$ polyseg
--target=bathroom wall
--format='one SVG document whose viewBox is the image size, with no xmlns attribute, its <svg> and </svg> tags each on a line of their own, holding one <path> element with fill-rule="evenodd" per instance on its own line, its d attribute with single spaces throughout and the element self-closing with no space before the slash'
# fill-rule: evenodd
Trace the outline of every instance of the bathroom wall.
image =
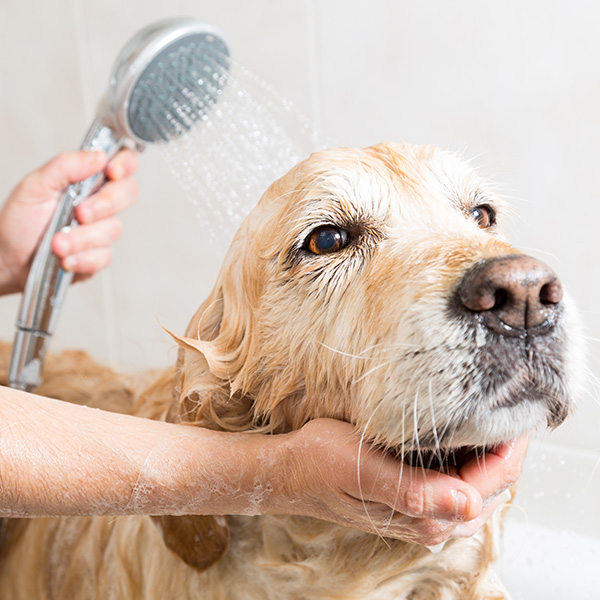
<svg viewBox="0 0 600 600">
<path fill-rule="evenodd" d="M 324 134 L 339 144 L 358 145 L 401 139 L 415 143 L 431 143 L 463 153 L 484 171 L 513 203 L 517 216 L 510 226 L 516 245 L 547 260 L 556 268 L 579 305 L 589 343 L 590 381 L 599 371 L 600 312 L 595 303 L 600 295 L 599 256 L 600 187 L 597 182 L 600 141 L 600 38 L 597 34 L 600 6 L 590 0 L 482 2 L 478 0 L 222 0 L 141 0 L 93 2 L 89 0 L 3 0 L 0 4 L 0 42 L 4 60 L 0 61 L 0 189 L 3 195 L 27 172 L 61 150 L 77 147 L 93 116 L 96 103 L 106 87 L 111 63 L 127 38 L 147 23 L 170 16 L 190 15 L 217 25 L 225 33 L 235 58 L 268 82 L 319 125 Z M 124 215 L 124 236 L 115 249 L 114 266 L 91 281 L 72 287 L 52 346 L 86 348 L 100 360 L 125 368 L 159 367 L 174 359 L 173 344 L 158 323 L 181 332 L 194 310 L 211 289 L 223 249 L 211 243 L 211 222 L 202 222 L 155 149 L 148 149 L 141 158 L 139 202 Z M 599 452 L 600 415 L 597 395 L 592 384 L 577 416 L 551 438 L 556 442 Z M 0 298 L 0 338 L 12 339 L 18 297 Z"/>
</svg>

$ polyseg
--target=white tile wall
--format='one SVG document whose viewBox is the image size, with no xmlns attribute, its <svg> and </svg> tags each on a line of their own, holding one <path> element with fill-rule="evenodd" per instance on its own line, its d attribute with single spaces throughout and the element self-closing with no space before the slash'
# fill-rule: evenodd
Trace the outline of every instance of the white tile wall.
<svg viewBox="0 0 600 600">
<path fill-rule="evenodd" d="M 77 146 L 93 115 L 95 103 L 106 87 L 111 63 L 125 41 L 144 24 L 167 16 L 191 15 L 215 24 L 226 33 L 234 56 L 322 125 L 324 133 L 341 144 L 364 145 L 388 139 L 434 144 L 463 152 L 481 165 L 485 173 L 502 184 L 520 216 L 513 225 L 514 240 L 525 249 L 540 255 L 557 268 L 581 307 L 590 341 L 590 371 L 599 373 L 600 312 L 595 304 L 600 292 L 598 260 L 600 203 L 597 175 L 600 156 L 600 38 L 597 34 L 600 7 L 590 0 L 481 2 L 477 0 L 402 0 L 128 0 L 56 0 L 50 3 L 39 0 L 4 0 L 0 5 L 0 132 L 0 190 L 7 190 L 26 172 L 60 150 Z M 114 266 L 104 275 L 70 290 L 54 345 L 85 347 L 101 360 L 129 367 L 165 365 L 172 345 L 156 320 L 179 332 L 212 285 L 220 257 L 195 214 L 158 152 L 149 149 L 141 158 L 141 200 L 124 217 L 126 234 L 117 247 Z M 597 399 L 586 398 L 578 417 L 555 435 L 557 440 L 597 451 L 600 411 Z M 0 299 L 0 336 L 11 338 L 17 298 Z"/>
</svg>

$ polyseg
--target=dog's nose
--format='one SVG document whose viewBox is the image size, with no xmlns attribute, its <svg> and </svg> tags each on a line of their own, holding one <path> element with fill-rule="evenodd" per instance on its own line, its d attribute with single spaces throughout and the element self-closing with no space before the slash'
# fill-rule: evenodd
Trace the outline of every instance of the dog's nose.
<svg viewBox="0 0 600 600">
<path fill-rule="evenodd" d="M 457 296 L 459 303 L 471 312 L 480 316 L 484 324 L 497 333 L 504 335 L 520 335 L 525 332 L 543 333 L 553 326 L 556 319 L 557 309 L 561 302 L 563 295 L 562 287 L 557 277 L 550 267 L 540 260 L 524 255 L 512 255 L 478 262 L 466 273 L 457 290 Z"/>
</svg>

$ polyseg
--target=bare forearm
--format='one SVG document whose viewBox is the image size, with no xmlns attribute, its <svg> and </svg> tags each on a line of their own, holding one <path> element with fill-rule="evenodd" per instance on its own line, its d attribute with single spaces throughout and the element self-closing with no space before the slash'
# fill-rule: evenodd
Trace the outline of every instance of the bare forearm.
<svg viewBox="0 0 600 600">
<path fill-rule="evenodd" d="M 32 516 L 106 514 L 150 514 L 207 513 L 246 511 L 244 494 L 240 495 L 252 477 L 244 466 L 252 466 L 252 457 L 247 455 L 254 445 L 248 436 L 232 436 L 188 426 L 163 423 L 82 407 L 2 388 L 0 403 L 0 516 Z"/>
</svg>

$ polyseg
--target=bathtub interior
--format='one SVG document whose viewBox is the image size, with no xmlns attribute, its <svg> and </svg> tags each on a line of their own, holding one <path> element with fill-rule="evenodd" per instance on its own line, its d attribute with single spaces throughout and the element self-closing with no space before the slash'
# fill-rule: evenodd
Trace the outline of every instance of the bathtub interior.
<svg viewBox="0 0 600 600">
<path fill-rule="evenodd" d="M 531 443 L 514 505 L 507 513 L 503 536 L 498 572 L 514 600 L 595 600 L 599 599 L 600 579 L 600 513 L 598 502 L 600 495 L 600 454 L 538 439 Z"/>
</svg>

